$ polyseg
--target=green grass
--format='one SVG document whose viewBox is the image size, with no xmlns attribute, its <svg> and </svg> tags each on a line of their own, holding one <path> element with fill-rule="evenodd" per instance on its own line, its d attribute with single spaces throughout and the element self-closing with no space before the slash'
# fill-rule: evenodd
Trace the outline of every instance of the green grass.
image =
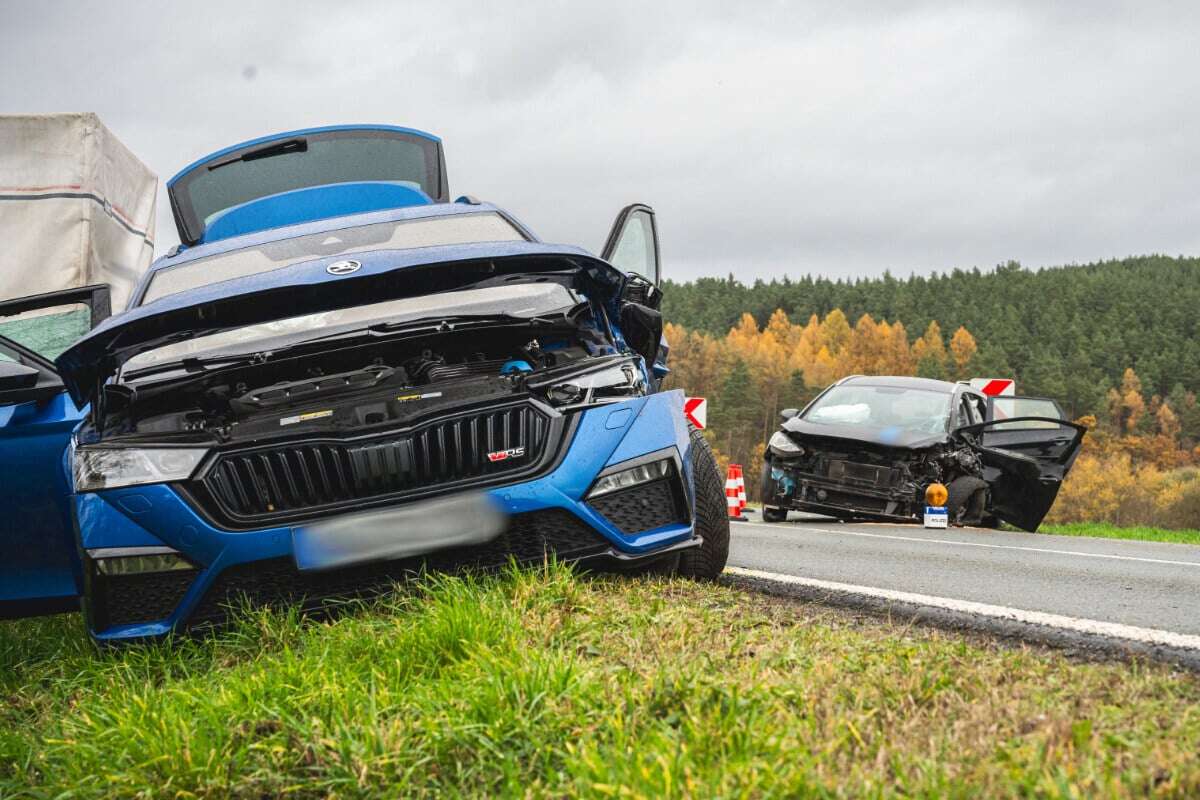
<svg viewBox="0 0 1200 800">
<path fill-rule="evenodd" d="M 715 586 L 676 581 L 582 579 L 554 566 L 482 580 L 439 578 L 325 622 L 301 621 L 294 614 L 261 612 L 210 639 L 98 653 L 85 641 L 79 619 L 63 618 L 0 625 L 0 797 L 525 796 L 761 797 L 768 796 L 1196 796 L 1200 787 L 1200 679 L 1156 665 L 1079 663 L 1045 651 L 1004 648 Z"/>
<path fill-rule="evenodd" d="M 1192 544 L 1200 544 L 1200 530 L 1190 529 L 1166 529 L 1142 526 L 1128 527 L 1120 527 L 1107 523 L 1068 523 L 1064 524 L 1042 524 L 1037 532 L 1059 535 L 1092 537 Z"/>
</svg>

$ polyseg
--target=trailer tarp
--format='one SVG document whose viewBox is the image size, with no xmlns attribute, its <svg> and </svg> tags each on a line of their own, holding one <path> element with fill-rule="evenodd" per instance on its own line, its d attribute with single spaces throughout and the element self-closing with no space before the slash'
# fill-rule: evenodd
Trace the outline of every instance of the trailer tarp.
<svg viewBox="0 0 1200 800">
<path fill-rule="evenodd" d="M 136 157 L 91 112 L 42 115 L 0 115 L 0 300 L 101 283 L 111 285 L 113 311 L 124 309 L 130 291 L 152 260 L 158 177 Z"/>
</svg>

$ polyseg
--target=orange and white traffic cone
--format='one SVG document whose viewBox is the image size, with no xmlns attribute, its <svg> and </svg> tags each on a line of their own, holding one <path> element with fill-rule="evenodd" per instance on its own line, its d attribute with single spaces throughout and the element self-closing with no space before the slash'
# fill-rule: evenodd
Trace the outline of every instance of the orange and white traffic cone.
<svg viewBox="0 0 1200 800">
<path fill-rule="evenodd" d="M 743 514 L 747 507 L 747 497 L 742 467 L 738 464 L 737 469 L 738 497 L 739 501 L 739 514 Z"/>
<path fill-rule="evenodd" d="M 729 464 L 725 489 L 729 517 L 731 521 L 747 521 L 746 517 L 741 514 L 745 504 L 745 493 L 741 465 Z"/>
</svg>

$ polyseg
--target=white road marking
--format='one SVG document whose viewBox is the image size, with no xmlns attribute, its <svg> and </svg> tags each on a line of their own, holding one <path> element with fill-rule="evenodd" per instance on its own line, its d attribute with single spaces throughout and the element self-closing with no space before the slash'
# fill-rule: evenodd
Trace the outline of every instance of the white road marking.
<svg viewBox="0 0 1200 800">
<path fill-rule="evenodd" d="M 733 575 L 836 592 L 877 598 L 1031 624 L 1041 625 L 1074 632 L 1120 639 L 1145 644 L 1200 651 L 1200 636 L 1047 613 L 928 595 L 828 581 L 737 567 L 726 567 L 725 573 Z"/>
<path fill-rule="evenodd" d="M 1066 550 L 975 542 L 906 536 L 890 534 L 879 534 L 848 530 L 819 528 L 806 525 L 800 530 L 810 530 L 841 535 L 915 542 L 930 544 L 945 544 L 969 547 L 1012 550 L 1106 559 L 1196 567 L 1200 567 L 1200 562 L 1172 560 Z M 779 525 L 765 525 L 761 523 L 750 523 L 762 527 L 767 527 L 777 530 L 784 529 Z"/>
</svg>

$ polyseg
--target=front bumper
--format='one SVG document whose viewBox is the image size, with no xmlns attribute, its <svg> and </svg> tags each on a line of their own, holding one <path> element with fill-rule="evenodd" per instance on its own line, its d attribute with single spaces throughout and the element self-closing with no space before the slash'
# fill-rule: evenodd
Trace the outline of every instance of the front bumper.
<svg viewBox="0 0 1200 800">
<path fill-rule="evenodd" d="M 139 486 L 73 496 L 73 505 L 80 544 L 85 556 L 84 604 L 92 636 L 104 642 L 154 637 L 223 618 L 227 604 L 243 596 L 264 602 L 306 600 L 360 593 L 421 568 L 486 567 L 506 563 L 511 556 L 519 561 L 539 560 L 551 551 L 563 560 L 602 559 L 624 561 L 655 557 L 696 543 L 693 532 L 694 501 L 688 429 L 682 411 L 682 392 L 661 393 L 581 412 L 565 453 L 553 470 L 535 479 L 486 489 L 493 503 L 511 517 L 510 529 L 485 545 L 437 551 L 417 558 L 357 565 L 335 570 L 305 573 L 296 568 L 292 526 L 233 531 L 216 527 L 190 505 L 172 485 Z M 627 503 L 589 504 L 584 498 L 599 474 L 651 454 L 675 459 L 678 514 L 662 516 L 660 503 L 647 521 L 652 527 L 640 528 Z M 177 551 L 191 566 L 166 572 L 114 577 L 94 569 L 94 558 L 153 551 Z M 647 498 L 639 505 L 650 508 L 655 498 Z"/>
<path fill-rule="evenodd" d="M 871 488 L 833 481 L 769 463 L 764 467 L 769 471 L 764 494 L 764 501 L 767 505 L 843 518 L 868 518 L 906 522 L 917 518 L 922 505 L 915 489 L 905 485 L 891 489 Z"/>
</svg>

